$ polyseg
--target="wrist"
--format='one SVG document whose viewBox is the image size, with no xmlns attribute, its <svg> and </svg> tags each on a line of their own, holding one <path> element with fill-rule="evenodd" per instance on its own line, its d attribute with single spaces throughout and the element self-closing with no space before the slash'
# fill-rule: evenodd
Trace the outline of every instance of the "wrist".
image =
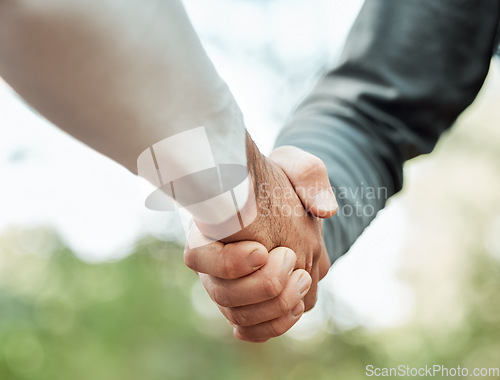
<svg viewBox="0 0 500 380">
<path fill-rule="evenodd" d="M 242 215 L 252 215 L 251 224 L 246 223 L 244 228 L 236 233 L 221 240 L 222 242 L 226 243 L 245 240 L 255 240 L 258 236 L 258 241 L 269 249 L 275 248 L 279 240 L 275 233 L 270 233 L 273 231 L 282 230 L 282 226 L 277 225 L 282 223 L 282 201 L 287 197 L 284 193 L 290 186 L 288 179 L 281 170 L 264 156 L 259 150 L 248 134 L 246 140 L 247 160 L 247 165 L 249 173 L 250 185 L 250 191 L 254 194 L 253 198 L 249 198 L 242 211 Z"/>
<path fill-rule="evenodd" d="M 258 148 L 247 133 L 245 143 L 246 147 L 247 165 L 247 176 L 245 180 L 237 186 L 232 189 L 233 193 L 233 198 L 236 208 L 236 213 L 226 220 L 220 223 L 207 223 L 199 218 L 195 217 L 194 221 L 202 234 L 214 240 L 234 241 L 241 240 L 237 237 L 242 235 L 242 231 L 246 231 L 248 228 L 259 216 L 258 210 L 262 203 L 267 201 L 259 189 L 267 180 L 270 165 L 265 156 L 261 154 Z"/>
</svg>

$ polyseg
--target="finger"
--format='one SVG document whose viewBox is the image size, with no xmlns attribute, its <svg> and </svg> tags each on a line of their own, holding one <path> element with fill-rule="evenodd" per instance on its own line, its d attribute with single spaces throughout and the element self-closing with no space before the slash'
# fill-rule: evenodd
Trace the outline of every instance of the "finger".
<svg viewBox="0 0 500 380">
<path fill-rule="evenodd" d="M 267 262 L 268 256 L 267 249 L 260 243 L 248 241 L 243 241 L 229 244 L 225 244 L 215 241 L 209 244 L 200 246 L 196 248 L 189 248 L 187 245 L 184 252 L 184 260 L 186 265 L 194 271 L 207 274 L 224 279 L 233 279 L 245 276 L 255 271 L 260 268 Z M 197 234 L 202 234 L 198 230 Z"/>
<path fill-rule="evenodd" d="M 299 148 L 290 146 L 283 146 L 274 150 L 269 157 L 272 161 L 282 168 L 290 180 L 303 204 L 307 211 L 318 217 L 325 218 L 333 216 L 338 211 L 338 205 L 329 180 L 326 167 L 321 159 Z"/>
<path fill-rule="evenodd" d="M 287 283 L 295 265 L 296 260 L 296 256 L 294 252 L 288 248 L 278 247 L 270 252 L 267 264 L 260 269 L 250 275 L 232 280 L 226 280 L 204 274 L 200 274 L 200 278 L 205 288 L 211 297 L 218 305 L 226 307 L 235 307 L 253 304 L 263 302 L 274 298 L 281 294 Z"/>
<path fill-rule="evenodd" d="M 317 299 L 317 290 L 319 279 L 319 266 L 315 265 L 312 269 L 311 273 L 312 283 L 310 288 L 308 292 L 304 297 L 305 311 L 309 311 L 310 310 L 315 306 Z"/>
<path fill-rule="evenodd" d="M 323 245 L 322 251 L 320 255 L 318 263 L 319 267 L 319 280 L 323 279 L 326 275 L 328 273 L 329 269 L 331 266 L 331 261 L 329 257 L 325 247 Z"/>
<path fill-rule="evenodd" d="M 253 326 L 236 326 L 233 333 L 235 337 L 241 340 L 253 342 L 263 342 L 271 338 L 279 336 L 283 334 L 291 328 L 301 317 L 304 311 L 304 302 L 301 300 L 290 312 L 276 319 Z"/>
<path fill-rule="evenodd" d="M 299 269 L 293 272 L 284 290 L 279 296 L 267 301 L 261 303 L 232 308 L 219 307 L 224 316 L 233 324 L 240 326 L 251 326 L 275 319 L 287 314 L 299 303 L 306 294 L 311 285 L 311 277 L 306 271 Z"/>
</svg>

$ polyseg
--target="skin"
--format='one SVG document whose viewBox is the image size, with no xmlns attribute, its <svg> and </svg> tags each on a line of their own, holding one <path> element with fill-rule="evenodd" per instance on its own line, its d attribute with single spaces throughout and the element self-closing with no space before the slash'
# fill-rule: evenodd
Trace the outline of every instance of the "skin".
<svg viewBox="0 0 500 380">
<path fill-rule="evenodd" d="M 265 162 L 268 168 L 259 168 L 260 180 L 267 179 L 270 189 L 281 189 L 275 194 L 282 194 L 283 189 L 290 189 L 297 196 L 285 198 L 276 197 L 266 198 L 265 194 L 259 193 L 258 200 L 275 208 L 278 213 L 288 207 L 296 208 L 297 212 L 293 217 L 278 215 L 268 219 L 262 212 L 248 228 L 222 242 L 218 241 L 193 249 L 186 247 L 184 257 L 186 265 L 198 273 L 202 283 L 210 296 L 230 323 L 235 326 L 234 334 L 238 339 L 254 342 L 262 342 L 283 334 L 299 320 L 304 311 L 310 310 L 316 303 L 318 281 L 327 274 L 330 263 L 323 241 L 321 220 L 314 215 L 329 217 L 337 211 L 336 203 L 319 203 L 314 196 L 323 189 L 331 189 L 324 164 L 316 157 L 295 147 L 284 147 L 276 149 Z M 201 231 L 195 231 L 195 239 L 203 239 Z M 258 233 L 264 230 L 269 232 L 263 236 Z"/>
<path fill-rule="evenodd" d="M 124 3 L 114 0 L 97 1 L 29 0 L 0 0 L 0 75 L 29 103 L 41 114 L 68 133 L 133 171 L 139 154 L 149 146 L 165 138 L 165 129 L 204 125 L 220 138 L 220 149 L 214 153 L 228 154 L 227 150 L 233 149 L 232 157 L 236 159 L 243 150 L 245 136 L 241 116 L 227 87 L 219 77 L 202 48 L 179 2 L 150 1 L 147 6 L 139 0 Z M 298 149 L 280 148 L 268 158 L 264 157 L 247 134 L 246 145 L 247 163 L 257 198 L 257 217 L 247 228 L 223 240 L 195 250 L 187 249 L 185 256 L 186 265 L 198 272 L 206 289 L 228 319 L 237 326 L 235 334 L 240 339 L 260 341 L 282 334 L 307 310 L 315 306 L 317 282 L 326 274 L 330 264 L 323 241 L 321 221 L 316 217 L 327 217 L 335 214 L 336 208 L 324 165 L 319 159 Z M 326 208 L 320 207 L 315 197 L 324 188 L 330 193 Z M 201 235 L 208 234 L 200 224 Z"/>
<path fill-rule="evenodd" d="M 138 156 L 147 148 L 171 135 L 204 125 L 214 147 L 213 154 L 223 162 L 245 164 L 245 130 L 242 116 L 230 91 L 218 74 L 204 50 L 179 0 L 132 0 L 124 2 L 117 0 L 0 0 L 0 76 L 39 113 L 69 134 L 135 172 Z M 168 157 L 177 166 L 184 164 Z"/>
</svg>

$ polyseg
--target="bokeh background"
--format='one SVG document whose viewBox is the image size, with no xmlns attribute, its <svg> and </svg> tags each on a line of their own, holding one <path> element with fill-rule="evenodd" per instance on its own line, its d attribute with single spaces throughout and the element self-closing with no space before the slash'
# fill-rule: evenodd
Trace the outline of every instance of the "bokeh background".
<svg viewBox="0 0 500 380">
<path fill-rule="evenodd" d="M 138 179 L 119 166 L 67 136 L 31 111 L 0 79 L 0 379 L 108 379 L 365 379 L 365 366 L 388 367 L 404 364 L 412 367 L 439 364 L 449 367 L 500 367 L 500 68 L 496 61 L 477 101 L 461 116 L 453 130 L 444 136 L 432 154 L 412 160 L 405 167 L 405 186 L 346 255 L 335 263 L 321 285 L 320 302 L 288 334 L 263 345 L 242 343 L 232 338 L 232 329 L 218 313 L 194 275 L 182 262 L 182 230 L 178 216 L 145 209 Z M 263 151 L 269 153 L 279 129 L 319 76 L 337 61 L 347 33 L 363 1 L 357 0 L 185 0 L 188 12 L 220 74 L 228 83 L 243 110 L 249 130 Z"/>
</svg>

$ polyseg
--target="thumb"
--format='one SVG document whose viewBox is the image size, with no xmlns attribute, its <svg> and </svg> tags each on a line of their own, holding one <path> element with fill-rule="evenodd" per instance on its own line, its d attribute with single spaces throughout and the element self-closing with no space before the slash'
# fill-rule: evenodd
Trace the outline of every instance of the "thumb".
<svg viewBox="0 0 500 380">
<path fill-rule="evenodd" d="M 317 217 L 326 218 L 333 216 L 338 211 L 338 205 L 329 180 L 326 167 L 321 159 L 299 148 L 291 146 L 283 146 L 274 150 L 268 158 L 281 168 L 285 172 L 307 211 Z"/>
</svg>

